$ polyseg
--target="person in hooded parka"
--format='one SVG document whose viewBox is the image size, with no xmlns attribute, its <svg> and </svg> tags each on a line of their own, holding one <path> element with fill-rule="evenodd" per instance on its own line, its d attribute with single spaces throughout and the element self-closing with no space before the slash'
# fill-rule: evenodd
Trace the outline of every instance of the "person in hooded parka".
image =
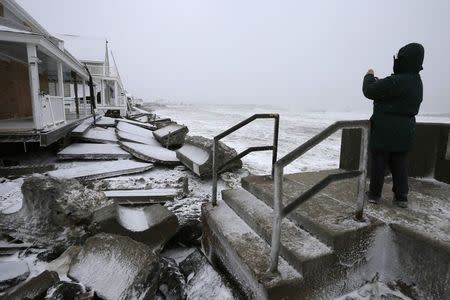
<svg viewBox="0 0 450 300">
<path fill-rule="evenodd" d="M 367 194 L 369 202 L 380 203 L 386 165 L 389 165 L 393 181 L 394 204 L 400 207 L 407 207 L 408 182 L 407 165 L 407 154 L 411 149 L 414 141 L 416 121 L 414 117 L 418 114 L 423 95 L 423 86 L 419 72 L 423 69 L 424 51 L 423 46 L 417 43 L 411 43 L 401 48 L 394 58 L 393 74 L 383 79 L 376 78 L 372 69 L 368 71 L 363 80 L 363 94 L 369 99 L 373 100 L 373 113 L 370 119 L 371 123 L 370 138 L 371 163 L 370 180 L 370 187 Z"/>
</svg>

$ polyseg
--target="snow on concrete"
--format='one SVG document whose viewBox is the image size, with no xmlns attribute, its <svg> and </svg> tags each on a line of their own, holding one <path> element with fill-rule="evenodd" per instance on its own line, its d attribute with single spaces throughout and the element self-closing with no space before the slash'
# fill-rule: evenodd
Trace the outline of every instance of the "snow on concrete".
<svg viewBox="0 0 450 300">
<path fill-rule="evenodd" d="M 105 143 L 115 143 L 117 142 L 117 138 L 115 132 L 113 128 L 107 128 L 107 129 L 99 127 L 95 127 L 90 129 L 81 136 L 80 138 L 84 140 L 92 142 Z"/>
<path fill-rule="evenodd" d="M 126 159 L 132 158 L 130 154 L 122 149 L 116 144 L 106 144 L 84 143 L 74 143 L 65 148 L 57 154 L 59 159 Z"/>
<path fill-rule="evenodd" d="M 131 160 L 119 160 L 117 161 L 92 162 L 75 167 L 71 168 L 62 168 L 52 171 L 46 173 L 47 175 L 52 176 L 58 178 L 63 178 L 70 179 L 74 178 L 83 179 L 97 179 L 117 176 L 135 173 L 143 172 L 153 168 L 153 164 L 147 163 L 139 162 Z"/>
<path fill-rule="evenodd" d="M 141 127 L 145 129 L 151 130 L 155 130 L 156 128 L 156 126 L 146 123 L 144 123 L 140 121 L 131 120 L 127 119 L 120 119 L 120 122 L 124 122 L 129 124 L 134 125 Z M 146 115 L 145 118 L 148 118 Z M 118 119 L 117 121 L 119 121 Z"/>
<path fill-rule="evenodd" d="M 164 163 L 171 164 L 176 164 L 180 162 L 176 156 L 176 152 L 162 147 L 163 146 L 154 146 L 141 144 L 137 143 L 127 142 L 120 142 L 121 147 L 130 153 L 134 156 L 142 160 L 152 162 Z"/>
<path fill-rule="evenodd" d="M 117 137 L 122 141 L 134 142 L 149 145 L 156 146 L 160 146 L 160 143 L 153 136 L 143 136 L 128 132 L 120 130 L 116 130 Z"/>
<path fill-rule="evenodd" d="M 10 214 L 19 211 L 22 206 L 23 196 L 21 189 L 23 182 L 23 178 L 13 180 L 9 180 L 0 178 L 0 214 Z"/>
<path fill-rule="evenodd" d="M 201 165 L 205 163 L 209 158 L 209 153 L 206 151 L 198 147 L 188 144 L 186 144 L 176 151 L 187 157 L 191 160 L 198 165 Z"/>
<path fill-rule="evenodd" d="M 121 120 L 119 121 L 118 122 L 116 128 L 119 130 L 131 133 L 137 135 L 145 137 L 153 137 L 153 135 L 152 131 L 141 127 L 136 125 L 131 124 L 127 122 Z"/>
<path fill-rule="evenodd" d="M 146 214 L 143 207 L 139 207 L 135 208 L 131 207 L 124 207 L 119 205 L 117 208 L 117 215 L 121 225 L 127 229 L 134 232 L 138 232 L 143 231 L 148 229 L 149 227 Z"/>
<path fill-rule="evenodd" d="M 334 300 L 362 300 L 383 299 L 389 299 L 408 300 L 412 300 L 411 298 L 405 295 L 399 291 L 392 289 L 384 283 L 376 281 L 378 282 L 368 283 L 357 290 L 337 298 Z"/>
<path fill-rule="evenodd" d="M 96 120 L 96 124 L 97 126 L 106 127 L 115 127 L 116 125 L 116 119 L 114 118 L 103 116 L 97 121 Z"/>
</svg>

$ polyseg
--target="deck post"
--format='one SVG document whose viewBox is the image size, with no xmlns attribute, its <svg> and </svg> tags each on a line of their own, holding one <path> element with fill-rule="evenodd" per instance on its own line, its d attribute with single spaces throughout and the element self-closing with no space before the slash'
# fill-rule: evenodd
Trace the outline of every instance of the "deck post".
<svg viewBox="0 0 450 300">
<path fill-rule="evenodd" d="M 85 117 L 87 114 L 88 116 L 87 109 L 87 105 L 86 101 L 87 103 L 86 96 L 86 84 L 85 80 L 82 80 L 82 86 L 83 102 L 83 108 Z"/>
<path fill-rule="evenodd" d="M 115 97 L 114 102 L 114 106 L 116 106 L 117 108 L 118 104 L 118 85 L 116 80 L 114 80 L 114 95 Z"/>
<path fill-rule="evenodd" d="M 64 83 L 63 70 L 63 66 L 62 62 L 58 61 L 57 64 L 57 76 L 58 84 L 57 82 L 58 92 L 58 96 L 60 96 L 62 101 L 63 112 L 64 120 L 64 124 L 66 121 L 65 107 L 64 98 Z"/>
<path fill-rule="evenodd" d="M 27 44 L 27 56 L 28 60 L 29 80 L 32 106 L 34 127 L 35 129 L 40 130 L 43 128 L 43 124 L 42 105 L 39 94 L 40 85 L 39 83 L 38 62 L 39 60 L 37 56 L 37 49 L 35 44 Z"/>
<path fill-rule="evenodd" d="M 106 95 L 105 90 L 105 80 L 101 79 L 101 105 L 103 108 L 106 104 L 105 93 Z"/>
</svg>

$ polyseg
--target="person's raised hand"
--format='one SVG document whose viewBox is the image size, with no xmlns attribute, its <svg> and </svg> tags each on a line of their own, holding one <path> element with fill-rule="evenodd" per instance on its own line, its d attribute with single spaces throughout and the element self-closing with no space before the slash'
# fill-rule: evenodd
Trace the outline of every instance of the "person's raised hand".
<svg viewBox="0 0 450 300">
<path fill-rule="evenodd" d="M 367 73 L 368 74 L 374 75 L 374 73 L 373 69 L 369 69 Z"/>
</svg>

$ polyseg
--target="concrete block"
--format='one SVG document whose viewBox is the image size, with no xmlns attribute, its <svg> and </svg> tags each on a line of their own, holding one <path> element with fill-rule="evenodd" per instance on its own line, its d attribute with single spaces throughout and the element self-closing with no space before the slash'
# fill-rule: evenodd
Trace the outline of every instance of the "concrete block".
<svg viewBox="0 0 450 300">
<path fill-rule="evenodd" d="M 104 299 L 154 299 L 158 287 L 159 269 L 159 258 L 147 245 L 137 242 L 127 237 L 110 234 L 99 234 L 87 239 L 81 250 L 71 263 L 68 276 L 75 279 L 95 291 L 97 295 Z"/>
<path fill-rule="evenodd" d="M 103 208 L 95 212 L 92 223 L 91 231 L 96 232 L 100 232 L 111 233 L 129 237 L 135 240 L 148 245 L 153 248 L 157 248 L 161 247 L 177 232 L 178 226 L 178 220 L 176 216 L 166 208 L 158 204 L 138 207 L 127 207 L 115 204 Z"/>
<path fill-rule="evenodd" d="M 158 129 L 153 132 L 154 137 L 165 147 L 178 147 L 183 145 L 185 140 L 186 135 L 189 131 L 186 126 L 174 123 L 167 126 Z"/>
</svg>

